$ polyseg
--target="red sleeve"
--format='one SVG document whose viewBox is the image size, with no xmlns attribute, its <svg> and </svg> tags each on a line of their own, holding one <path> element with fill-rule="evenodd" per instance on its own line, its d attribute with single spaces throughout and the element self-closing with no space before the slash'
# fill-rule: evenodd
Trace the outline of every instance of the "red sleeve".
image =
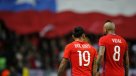
<svg viewBox="0 0 136 76">
<path fill-rule="evenodd" d="M 95 52 L 94 58 L 97 58 L 98 54 L 96 49 L 94 50 Z"/>
<path fill-rule="evenodd" d="M 99 40 L 99 46 L 105 46 L 105 42 L 104 37 L 101 37 Z"/>
<path fill-rule="evenodd" d="M 69 45 L 68 44 L 65 48 L 63 57 L 66 58 L 68 58 L 69 60 L 70 56 L 71 46 Z"/>
</svg>

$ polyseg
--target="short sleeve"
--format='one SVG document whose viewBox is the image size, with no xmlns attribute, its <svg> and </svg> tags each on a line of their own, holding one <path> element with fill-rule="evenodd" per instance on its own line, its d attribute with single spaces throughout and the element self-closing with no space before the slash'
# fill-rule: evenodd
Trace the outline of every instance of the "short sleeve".
<svg viewBox="0 0 136 76">
<path fill-rule="evenodd" d="M 105 46 L 105 42 L 104 37 L 101 37 L 99 40 L 99 46 Z"/>
<path fill-rule="evenodd" d="M 96 49 L 93 50 L 95 51 L 94 58 L 97 58 L 98 54 Z"/>
<path fill-rule="evenodd" d="M 69 60 L 70 56 L 71 46 L 69 45 L 68 44 L 65 48 L 63 57 L 66 58 L 68 58 Z"/>
</svg>

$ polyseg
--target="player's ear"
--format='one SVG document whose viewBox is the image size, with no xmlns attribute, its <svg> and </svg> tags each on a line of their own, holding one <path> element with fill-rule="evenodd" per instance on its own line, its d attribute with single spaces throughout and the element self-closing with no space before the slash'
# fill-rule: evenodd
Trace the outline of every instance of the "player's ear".
<svg viewBox="0 0 136 76">
<path fill-rule="evenodd" d="M 107 30 L 104 26 L 103 29 L 104 34 L 107 34 Z"/>
<path fill-rule="evenodd" d="M 72 35 L 72 38 L 75 39 L 74 35 Z"/>
<path fill-rule="evenodd" d="M 85 38 L 86 38 L 85 34 L 82 34 L 82 37 Z"/>
</svg>

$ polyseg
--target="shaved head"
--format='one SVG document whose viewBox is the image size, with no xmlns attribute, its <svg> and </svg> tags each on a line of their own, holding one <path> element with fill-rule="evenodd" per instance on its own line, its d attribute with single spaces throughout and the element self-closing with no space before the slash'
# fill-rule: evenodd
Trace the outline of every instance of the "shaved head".
<svg viewBox="0 0 136 76">
<path fill-rule="evenodd" d="M 115 30 L 115 24 L 111 22 L 107 22 L 104 24 L 104 28 L 108 30 Z"/>
<path fill-rule="evenodd" d="M 115 24 L 111 21 L 109 20 L 105 22 L 104 27 L 104 31 L 106 34 L 110 31 L 111 32 L 115 32 Z"/>
</svg>

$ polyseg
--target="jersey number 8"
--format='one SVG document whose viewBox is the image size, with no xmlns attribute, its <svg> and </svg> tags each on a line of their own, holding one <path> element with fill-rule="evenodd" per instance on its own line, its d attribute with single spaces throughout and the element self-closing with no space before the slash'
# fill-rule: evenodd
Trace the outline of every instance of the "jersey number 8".
<svg viewBox="0 0 136 76">
<path fill-rule="evenodd" d="M 82 51 L 77 51 L 79 54 L 79 66 L 83 66 L 81 65 L 86 66 L 88 66 L 90 63 L 90 53 L 87 51 L 83 51 L 83 54 Z M 82 59 L 85 63 L 86 61 L 86 64 L 83 64 L 82 61 Z M 87 59 L 86 57 L 87 55 Z"/>
<path fill-rule="evenodd" d="M 120 57 L 120 47 L 119 46 L 115 46 L 114 49 L 113 60 L 115 61 L 119 61 Z"/>
</svg>

